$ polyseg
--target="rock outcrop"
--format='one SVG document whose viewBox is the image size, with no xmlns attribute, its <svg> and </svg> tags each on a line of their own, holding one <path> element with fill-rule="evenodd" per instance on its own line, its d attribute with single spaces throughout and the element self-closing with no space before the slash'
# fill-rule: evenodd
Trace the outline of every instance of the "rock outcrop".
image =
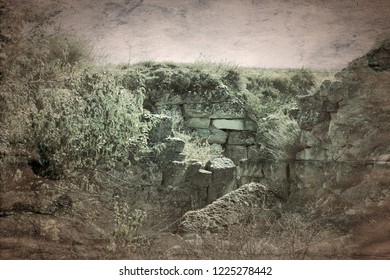
<svg viewBox="0 0 390 280">
<path fill-rule="evenodd" d="M 325 81 L 319 91 L 314 95 L 304 96 L 299 99 L 299 105 L 301 112 L 299 122 L 302 129 L 301 142 L 305 149 L 298 155 L 298 159 L 306 160 L 335 161 L 343 162 L 348 161 L 370 162 L 381 161 L 390 153 L 388 142 L 390 138 L 390 124 L 389 120 L 390 112 L 390 74 L 389 70 L 390 60 L 390 40 L 386 40 L 379 48 L 371 51 L 366 55 L 351 62 L 347 68 L 336 74 L 334 82 Z"/>
<path fill-rule="evenodd" d="M 203 234 L 220 232 L 226 229 L 230 226 L 241 223 L 250 222 L 253 218 L 270 214 L 271 210 L 280 206 L 280 202 L 273 192 L 267 189 L 267 187 L 257 183 L 251 183 L 241 187 L 238 189 L 229 193 L 203 208 L 199 210 L 187 212 L 183 217 L 179 226 L 179 231 L 182 232 Z"/>
<path fill-rule="evenodd" d="M 325 81 L 318 92 L 314 95 L 304 96 L 299 99 L 300 114 L 299 121 L 302 131 L 300 139 L 302 146 L 306 148 L 298 154 L 295 166 L 296 178 L 302 179 L 302 189 L 294 191 L 293 198 L 314 202 L 313 214 L 331 216 L 337 226 L 348 233 L 366 232 L 365 244 L 360 244 L 358 240 L 354 245 L 355 255 L 360 255 L 364 247 L 364 258 L 386 258 L 390 253 L 388 242 L 383 239 L 383 231 L 379 234 L 374 234 L 369 229 L 375 224 L 389 224 L 389 216 L 383 214 L 390 205 L 390 86 L 390 38 L 366 55 L 353 61 L 349 65 L 335 76 L 335 81 Z M 367 245 L 376 250 L 367 255 Z M 363 239 L 355 235 L 354 240 Z"/>
</svg>

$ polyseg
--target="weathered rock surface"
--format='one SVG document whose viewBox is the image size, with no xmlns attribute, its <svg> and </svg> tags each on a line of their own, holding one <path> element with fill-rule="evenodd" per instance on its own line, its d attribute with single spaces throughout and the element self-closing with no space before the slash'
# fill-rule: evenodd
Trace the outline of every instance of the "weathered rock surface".
<svg viewBox="0 0 390 280">
<path fill-rule="evenodd" d="M 333 213 L 336 225 L 345 231 L 353 234 L 365 232 L 370 234 L 366 239 L 354 235 L 356 242 L 364 242 L 365 244 L 354 245 L 357 250 L 356 255 L 361 255 L 365 258 L 386 258 L 390 251 L 389 243 L 382 238 L 383 232 L 379 235 L 371 233 L 369 229 L 376 223 L 381 224 L 389 222 L 389 215 L 383 215 L 384 210 L 388 209 L 390 198 L 390 166 L 388 161 L 390 152 L 390 44 L 389 39 L 366 55 L 353 61 L 344 69 L 335 76 L 336 82 L 325 81 L 319 91 L 313 95 L 301 97 L 298 103 L 301 110 L 299 120 L 302 131 L 300 140 L 305 149 L 296 156 L 299 160 L 295 165 L 295 171 L 296 177 L 302 179 L 302 189 L 296 191 L 293 198 L 314 202 L 317 215 Z M 367 252 L 367 246 L 375 251 Z"/>
<path fill-rule="evenodd" d="M 216 158 L 206 163 L 205 169 L 212 173 L 212 181 L 210 186 L 208 189 L 208 202 L 210 203 L 220 197 L 236 189 L 236 180 L 237 172 L 236 167 L 234 163 L 231 159 L 227 158 Z"/>
<path fill-rule="evenodd" d="M 302 144 L 307 148 L 298 155 L 298 159 L 310 160 L 353 161 L 377 161 L 382 155 L 390 153 L 390 148 L 387 142 L 390 137 L 390 124 L 389 120 L 390 114 L 390 74 L 388 65 L 390 64 L 390 39 L 366 55 L 351 62 L 348 67 L 337 74 L 335 82 L 325 82 L 316 94 L 299 98 L 299 104 L 301 111 L 299 122 L 303 132 L 301 138 Z"/>
<path fill-rule="evenodd" d="M 277 208 L 279 205 L 279 200 L 263 185 L 256 183 L 251 183 L 241 187 L 238 189 L 229 193 L 215 201 L 211 204 L 200 210 L 187 212 L 183 217 L 179 226 L 179 231 L 189 233 L 197 233 L 204 234 L 208 232 L 213 233 L 222 231 L 230 226 L 248 221 L 255 216 L 266 215 L 270 212 L 272 208 Z"/>
</svg>

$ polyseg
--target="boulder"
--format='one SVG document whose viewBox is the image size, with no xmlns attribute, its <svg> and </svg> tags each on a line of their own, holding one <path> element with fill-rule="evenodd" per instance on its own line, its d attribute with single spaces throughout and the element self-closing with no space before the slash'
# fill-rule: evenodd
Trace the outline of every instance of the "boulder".
<svg viewBox="0 0 390 280">
<path fill-rule="evenodd" d="M 245 223 L 257 216 L 265 216 L 271 214 L 270 209 L 280 207 L 280 202 L 268 188 L 258 183 L 250 183 L 239 188 L 225 195 L 202 209 L 188 212 L 183 216 L 179 225 L 179 231 L 185 233 L 196 233 L 200 234 L 221 232 L 225 230 L 229 227 L 236 224 Z"/>
</svg>

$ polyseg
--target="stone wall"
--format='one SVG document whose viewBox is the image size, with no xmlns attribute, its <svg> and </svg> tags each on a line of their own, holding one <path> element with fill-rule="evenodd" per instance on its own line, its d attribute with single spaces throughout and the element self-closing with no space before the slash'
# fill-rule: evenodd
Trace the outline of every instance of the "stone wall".
<svg viewBox="0 0 390 280">
<path fill-rule="evenodd" d="M 257 128 L 257 124 L 248 117 L 243 105 L 241 102 L 230 95 L 225 88 L 221 87 L 219 91 L 201 92 L 199 93 L 189 92 L 179 95 L 169 92 L 153 97 L 154 101 L 153 108 L 154 113 L 167 115 L 172 118 L 176 126 L 191 132 L 195 132 L 200 137 L 207 138 L 209 143 L 215 146 L 215 148 L 224 150 L 224 155 L 238 164 L 239 160 L 246 158 L 257 158 L 259 147 L 255 140 L 255 135 Z"/>
</svg>

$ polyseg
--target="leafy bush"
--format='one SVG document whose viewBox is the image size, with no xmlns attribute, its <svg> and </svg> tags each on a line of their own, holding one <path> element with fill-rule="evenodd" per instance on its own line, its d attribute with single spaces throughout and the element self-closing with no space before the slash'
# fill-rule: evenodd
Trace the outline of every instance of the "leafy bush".
<svg viewBox="0 0 390 280">
<path fill-rule="evenodd" d="M 41 105 L 38 94 L 43 88 L 58 88 L 63 86 L 63 80 L 92 60 L 92 50 L 86 42 L 70 35 L 47 33 L 47 27 L 51 25 L 54 14 L 48 14 L 44 12 L 31 11 L 15 12 L 9 4 L 2 14 L 1 27 L 1 35 L 6 34 L 7 41 L 1 46 L 2 62 L 0 66 L 1 79 L 0 90 L 0 120 L 5 126 L 9 142 L 25 146 L 29 141 L 28 137 L 31 133 L 31 116 L 36 109 L 40 110 Z"/>
</svg>

